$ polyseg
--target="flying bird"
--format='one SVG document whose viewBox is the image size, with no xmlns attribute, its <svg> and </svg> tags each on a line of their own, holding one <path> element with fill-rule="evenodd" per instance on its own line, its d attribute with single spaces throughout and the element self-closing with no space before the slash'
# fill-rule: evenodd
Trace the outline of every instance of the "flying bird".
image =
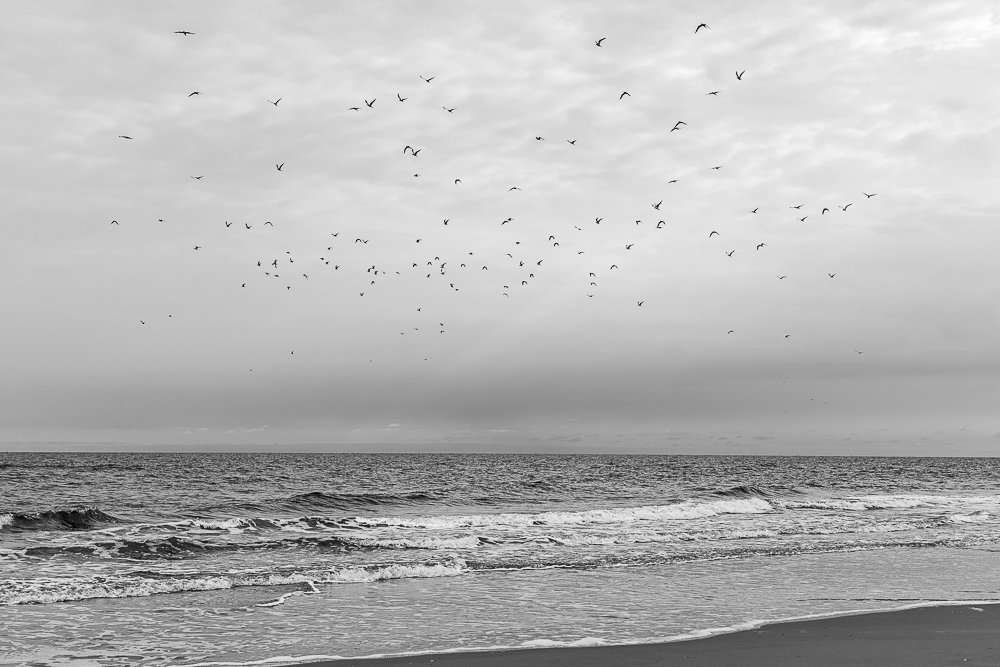
<svg viewBox="0 0 1000 667">
<path fill-rule="evenodd" d="M 718 170 L 722 168 L 721 164 L 720 166 L 716 166 L 711 168 L 711 169 L 716 170 Z"/>
<path fill-rule="evenodd" d="M 377 98 L 373 98 L 373 100 L 369 102 L 368 100 L 364 100 L 365 104 L 370 108 L 372 108 L 374 103 L 375 102 Z"/>
<path fill-rule="evenodd" d="M 281 163 L 280 165 L 276 164 L 275 166 L 278 171 L 282 171 L 282 169 L 285 163 Z"/>
<path fill-rule="evenodd" d="M 618 268 L 616 264 L 615 266 L 614 264 L 608 269 L 611 270 L 617 268 Z"/>
<path fill-rule="evenodd" d="M 707 24 L 703 23 L 700 23 L 696 28 L 695 33 L 696 33 L 702 28 L 710 29 L 710 28 Z"/>
<path fill-rule="evenodd" d="M 400 94 L 397 93 L 397 97 L 401 103 L 407 100 L 409 98 L 402 98 Z"/>
<path fill-rule="evenodd" d="M 110 224 L 115 225 L 120 225 L 117 220 L 112 220 Z"/>
<path fill-rule="evenodd" d="M 347 109 L 349 110 L 353 110 L 358 111 L 361 110 L 357 107 L 351 107 Z"/>
<path fill-rule="evenodd" d="M 671 132 L 680 129 L 680 125 L 686 125 L 687 123 L 683 121 L 677 121 L 674 127 L 670 130 Z"/>
<path fill-rule="evenodd" d="M 759 207 L 756 208 L 750 211 L 751 213 L 756 214 L 759 208 Z"/>
<path fill-rule="evenodd" d="M 658 229 L 662 227 L 665 223 L 665 221 L 662 221 L 662 220 L 658 222 L 656 228 Z"/>
<path fill-rule="evenodd" d="M 450 219 L 444 219 L 444 225 L 447 225 Z"/>
<path fill-rule="evenodd" d="M 570 143 L 571 145 L 575 145 L 577 140 L 567 140 L 567 143 Z"/>
<path fill-rule="evenodd" d="M 626 91 L 621 94 L 619 99 L 621 100 L 623 97 L 627 95 L 631 97 L 631 95 Z"/>
<path fill-rule="evenodd" d="M 544 141 L 544 138 L 540 136 L 536 136 L 535 139 L 539 141 Z"/>
<path fill-rule="evenodd" d="M 712 235 L 719 235 L 719 233 L 718 232 L 713 230 L 713 231 L 710 232 L 709 237 L 710 239 Z"/>
<path fill-rule="evenodd" d="M 511 187 L 508 191 L 519 190 L 521 190 L 521 188 L 514 186 L 515 187 Z"/>
<path fill-rule="evenodd" d="M 625 246 L 626 250 L 632 249 L 630 248 L 635 244 L 633 243 L 631 244 L 626 244 Z"/>
<path fill-rule="evenodd" d="M 596 218 L 595 220 L 595 224 L 600 224 L 600 222 L 604 219 L 602 218 Z"/>
<path fill-rule="evenodd" d="M 799 218 L 797 219 L 801 222 L 803 222 L 807 219 L 808 215 L 801 218 Z"/>
<path fill-rule="evenodd" d="M 124 135 L 118 135 L 119 138 L 127 139 L 129 140 L 133 139 L 132 137 Z"/>
<path fill-rule="evenodd" d="M 658 203 L 652 204 L 652 206 L 655 210 L 659 210 L 662 203 L 662 201 L 661 199 Z"/>
<path fill-rule="evenodd" d="M 200 246 L 194 246 L 194 250 L 198 250 L 202 247 Z"/>
<path fill-rule="evenodd" d="M 853 204 L 851 203 L 847 204 L 849 205 L 843 206 L 839 206 L 839 205 L 837 206 L 843 210 L 841 211 L 845 211 L 846 213 L 847 208 Z"/>
<path fill-rule="evenodd" d="M 787 278 L 787 276 L 777 276 L 779 280 Z"/>
<path fill-rule="evenodd" d="M 266 100 L 270 103 L 275 106 L 277 106 L 279 102 L 284 98 L 279 98 L 275 101 Z"/>
<path fill-rule="evenodd" d="M 766 245 L 765 243 L 761 243 L 757 245 L 756 248 L 758 251 L 761 247 L 765 247 Z"/>
<path fill-rule="evenodd" d="M 421 75 L 420 74 L 420 78 L 426 82 L 428 83 L 437 77 L 435 77 L 425 78 Z"/>
<path fill-rule="evenodd" d="M 743 72 L 736 72 L 736 77 L 738 80 L 742 80 L 742 77 L 745 72 L 745 70 L 741 71 Z"/>
<path fill-rule="evenodd" d="M 734 333 L 734 330 L 729 330 L 727 333 L 728 336 L 729 334 Z"/>
<path fill-rule="evenodd" d="M 461 180 L 459 179 L 455 179 L 454 183 L 457 184 L 461 183 Z"/>
<path fill-rule="evenodd" d="M 868 198 L 870 198 L 876 196 L 878 193 L 869 194 L 867 193 L 861 192 Z"/>
<path fill-rule="evenodd" d="M 828 275 L 831 279 L 832 278 L 837 274 L 835 273 L 828 273 Z"/>
<path fill-rule="evenodd" d="M 713 91 L 706 94 L 707 95 L 712 95 L 717 96 L 720 91 Z"/>
<path fill-rule="evenodd" d="M 205 176 L 203 175 L 201 176 L 192 176 L 191 178 L 198 180 L 200 180 Z"/>
<path fill-rule="evenodd" d="M 443 106 L 442 108 L 448 112 L 451 113 L 455 110 L 457 109 L 455 108 L 448 108 Z"/>
<path fill-rule="evenodd" d="M 202 93 L 198 91 L 195 91 L 191 93 L 187 96 L 189 97 L 197 95 L 201 95 Z"/>
<path fill-rule="evenodd" d="M 601 41 L 602 42 L 607 38 L 601 38 L 595 41 L 596 46 L 601 47 L 602 47 Z"/>
<path fill-rule="evenodd" d="M 184 30 L 180 30 L 182 31 L 174 31 L 174 34 L 181 34 L 184 36 L 193 35 L 197 34 L 192 32 Z"/>
<path fill-rule="evenodd" d="M 734 250 L 724 253 L 731 258 L 734 253 L 735 253 L 735 249 Z"/>
<path fill-rule="evenodd" d="M 639 301 L 638 300 L 637 305 L 641 307 L 643 305 L 644 301 Z"/>
<path fill-rule="evenodd" d="M 251 229 L 251 226 L 249 224 L 245 223 L 245 226 L 247 230 Z"/>
<path fill-rule="evenodd" d="M 224 221 L 227 228 L 231 227 L 232 223 L 228 221 Z"/>
<path fill-rule="evenodd" d="M 803 205 L 798 205 L 796 206 L 790 206 L 791 209 L 801 209 Z"/>
<path fill-rule="evenodd" d="M 824 214 L 829 211 L 829 209 L 825 207 L 824 207 L 821 212 L 821 215 Z"/>
</svg>

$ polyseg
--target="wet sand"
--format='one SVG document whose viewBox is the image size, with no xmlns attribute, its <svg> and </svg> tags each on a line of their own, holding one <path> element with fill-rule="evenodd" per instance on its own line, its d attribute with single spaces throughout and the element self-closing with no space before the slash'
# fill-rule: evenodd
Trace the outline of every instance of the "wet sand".
<svg viewBox="0 0 1000 667">
<path fill-rule="evenodd" d="M 622 646 L 532 649 L 507 651 L 437 654 L 377 659 L 353 659 L 311 663 L 315 667 L 400 667 L 405 665 L 443 667 L 659 667 L 675 665 L 686 667 L 848 667 L 899 667 L 1000 666 L 1000 605 L 973 605 L 932 607 L 775 624 L 755 629 L 693 640 L 667 643 Z"/>
</svg>

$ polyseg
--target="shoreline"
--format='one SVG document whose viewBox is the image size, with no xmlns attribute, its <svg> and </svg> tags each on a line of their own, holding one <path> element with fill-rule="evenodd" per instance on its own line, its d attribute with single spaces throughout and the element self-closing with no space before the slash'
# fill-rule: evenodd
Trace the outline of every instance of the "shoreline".
<svg viewBox="0 0 1000 667">
<path fill-rule="evenodd" d="M 650 667 L 683 663 L 684 667 L 714 667 L 718 665 L 790 667 L 812 664 L 822 667 L 942 667 L 953 664 L 964 667 L 1000 665 L 1000 602 L 994 601 L 924 603 L 888 611 L 837 614 L 815 618 L 747 624 L 744 628 L 697 631 L 658 642 L 627 644 L 588 644 L 579 646 L 527 647 L 408 654 L 380 657 L 279 657 L 244 663 L 207 662 L 188 666 L 231 665 L 295 665 L 303 667 L 396 667 L 409 666 L 442 667 L 601 667 L 612 664 L 627 667 Z"/>
</svg>

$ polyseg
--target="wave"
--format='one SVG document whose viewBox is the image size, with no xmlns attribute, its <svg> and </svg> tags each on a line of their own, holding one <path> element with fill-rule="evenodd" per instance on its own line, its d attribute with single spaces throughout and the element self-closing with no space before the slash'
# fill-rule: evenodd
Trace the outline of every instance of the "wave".
<svg viewBox="0 0 1000 667">
<path fill-rule="evenodd" d="M 819 498 L 802 500 L 779 499 L 774 501 L 775 505 L 781 509 L 814 509 L 860 511 L 891 509 L 907 509 L 926 506 L 950 506 L 973 503 L 998 503 L 1000 496 L 976 496 L 972 497 L 933 495 L 866 495 L 864 496 L 850 496 L 842 498 Z"/>
<path fill-rule="evenodd" d="M 53 510 L 34 513 L 16 513 L 0 514 L 0 530 L 45 530 L 54 531 L 67 530 L 76 531 L 93 529 L 102 525 L 121 523 L 121 520 L 96 508 Z"/>
</svg>

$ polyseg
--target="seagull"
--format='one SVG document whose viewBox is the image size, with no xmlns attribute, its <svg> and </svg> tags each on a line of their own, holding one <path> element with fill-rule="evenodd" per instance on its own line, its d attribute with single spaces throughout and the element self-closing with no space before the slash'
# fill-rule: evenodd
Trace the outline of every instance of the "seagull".
<svg viewBox="0 0 1000 667">
<path fill-rule="evenodd" d="M 369 102 L 368 100 L 364 100 L 365 104 L 370 108 L 372 108 L 374 103 L 375 102 L 377 98 L 373 98 L 373 100 Z"/>
<path fill-rule="evenodd" d="M 702 28 L 710 29 L 710 28 L 707 24 L 703 23 L 701 23 L 696 27 L 695 34 Z"/>
<path fill-rule="evenodd" d="M 621 100 L 623 97 L 627 95 L 631 97 L 631 95 L 626 91 L 621 94 L 619 99 Z"/>
<path fill-rule="evenodd" d="M 446 225 L 447 225 L 450 219 L 445 219 L 443 221 L 445 226 Z"/>
<path fill-rule="evenodd" d="M 143 326 L 145 323 L 145 321 L 140 320 L 140 322 Z"/>
<path fill-rule="evenodd" d="M 762 247 L 765 247 L 766 245 L 765 243 L 761 243 L 756 246 L 757 251 L 758 250 Z"/>
<path fill-rule="evenodd" d="M 639 301 L 638 300 L 637 305 L 641 307 L 643 305 L 644 301 Z"/>
<path fill-rule="evenodd" d="M 821 215 L 824 214 L 829 211 L 829 209 L 825 207 L 824 207 L 821 212 Z"/>
<path fill-rule="evenodd" d="M 609 269 L 609 270 L 613 269 L 618 268 L 616 264 L 615 266 L 613 263 Z"/>
<path fill-rule="evenodd" d="M 847 204 L 849 205 L 843 206 L 839 206 L 839 205 L 837 206 L 843 210 L 841 211 L 845 211 L 846 213 L 847 208 L 853 204 L 851 203 Z"/>
<path fill-rule="evenodd" d="M 806 218 L 807 220 L 808 215 L 797 219 L 801 222 L 804 222 Z"/>
<path fill-rule="evenodd" d="M 455 179 L 454 183 L 457 184 L 461 183 L 461 180 L 459 179 Z"/>
<path fill-rule="evenodd" d="M 539 141 L 544 141 L 544 138 L 540 136 L 536 136 L 535 139 Z"/>
<path fill-rule="evenodd" d="M 861 192 L 868 198 L 870 198 L 876 196 L 878 193 L 869 194 L 867 193 Z"/>
<path fill-rule="evenodd" d="M 233 223 L 226 221 L 224 221 L 227 228 L 229 228 Z"/>
<path fill-rule="evenodd" d="M 448 108 L 443 106 L 442 108 L 448 112 L 451 113 L 455 110 L 457 109 L 455 108 Z"/>
<path fill-rule="evenodd" d="M 759 208 L 759 207 L 756 208 L 750 211 L 751 213 L 756 214 Z"/>
<path fill-rule="evenodd" d="M 194 246 L 194 250 L 198 250 L 202 247 L 200 246 Z"/>
<path fill-rule="evenodd" d="M 716 166 L 711 168 L 711 169 L 716 170 L 718 170 L 722 168 L 721 164 L 720 166 Z"/>
<path fill-rule="evenodd" d="M 713 230 L 713 231 L 710 232 L 709 237 L 710 239 L 712 235 L 719 235 L 719 233 L 718 232 Z"/>
<path fill-rule="evenodd" d="M 828 275 L 831 279 L 832 278 L 837 274 L 835 273 L 828 273 Z"/>
<path fill-rule="evenodd" d="M 734 333 L 734 330 L 729 330 L 727 333 L 728 336 L 729 334 Z"/>
<path fill-rule="evenodd" d="M 191 93 L 187 96 L 189 97 L 197 95 L 201 95 L 202 93 L 198 91 L 195 91 Z"/>
<path fill-rule="evenodd" d="M 741 71 L 743 72 L 736 72 L 736 77 L 738 80 L 742 80 L 742 76 L 745 72 L 745 70 Z"/>
<path fill-rule="evenodd" d="M 791 206 L 788 208 L 795 209 L 801 209 L 803 205 L 799 205 L 795 206 Z"/>
<path fill-rule="evenodd" d="M 779 280 L 782 279 L 784 279 L 788 277 L 786 276 L 777 276 Z"/>
<path fill-rule="evenodd" d="M 735 249 L 731 251 L 725 253 L 727 256 L 732 257 L 733 253 L 735 253 Z"/>
<path fill-rule="evenodd" d="M 357 107 L 351 107 L 347 109 L 349 110 L 353 110 L 358 111 L 361 110 Z"/>
<path fill-rule="evenodd" d="M 508 191 L 519 190 L 521 190 L 521 188 L 514 186 L 515 187 L 511 187 Z"/>
<path fill-rule="evenodd" d="M 420 78 L 426 82 L 428 83 L 437 77 L 435 77 L 425 78 L 421 75 L 420 74 Z"/>
<path fill-rule="evenodd" d="M 656 228 L 658 229 L 662 227 L 665 223 L 665 221 L 662 221 L 662 220 L 658 222 Z"/>
<path fill-rule="evenodd" d="M 854 350 L 858 355 L 863 354 L 863 351 L 860 351 Z"/>
<path fill-rule="evenodd" d="M 192 32 L 184 30 L 180 30 L 182 31 L 174 31 L 174 34 L 181 34 L 184 36 L 193 35 L 197 34 Z"/>
<path fill-rule="evenodd" d="M 626 250 L 632 249 L 630 248 L 635 244 L 633 243 L 631 244 L 626 244 L 625 249 L 626 247 Z"/>
<path fill-rule="evenodd" d="M 575 145 L 577 140 L 567 140 L 567 143 L 570 143 L 571 145 Z"/>
<path fill-rule="evenodd" d="M 786 335 L 783 337 L 788 338 L 790 337 L 790 335 Z"/>
<path fill-rule="evenodd" d="M 120 225 L 117 220 L 112 220 L 110 224 L 115 225 Z"/>
<path fill-rule="evenodd" d="M 205 176 L 203 175 L 201 176 L 192 176 L 191 178 L 198 180 L 200 180 Z"/>
<path fill-rule="evenodd" d="M 282 171 L 282 169 L 285 163 L 281 163 L 280 165 L 276 164 L 276 167 L 278 171 Z"/>
<path fill-rule="evenodd" d="M 305 274 L 302 274 L 304 278 L 306 278 L 308 281 L 308 275 L 304 273 Z"/>
<path fill-rule="evenodd" d="M 596 218 L 595 220 L 595 224 L 600 224 L 600 222 L 604 219 L 602 218 Z"/>
<path fill-rule="evenodd" d="M 661 203 L 662 205 L 662 200 L 655 204 L 652 204 L 652 206 L 655 210 L 659 210 Z"/>
<path fill-rule="evenodd" d="M 124 135 L 118 135 L 119 138 L 127 139 L 129 140 L 133 139 L 132 137 Z"/>
<path fill-rule="evenodd" d="M 687 123 L 683 121 L 677 121 L 674 127 L 670 130 L 671 132 L 680 129 L 679 125 L 686 125 Z"/>
<path fill-rule="evenodd" d="M 602 47 L 601 41 L 602 42 L 607 38 L 601 38 L 595 41 L 595 45 L 599 47 Z"/>
<path fill-rule="evenodd" d="M 402 98 L 400 94 L 397 93 L 397 97 L 401 103 L 407 100 L 409 98 Z"/>
<path fill-rule="evenodd" d="M 717 96 L 720 91 L 713 91 L 706 94 L 707 95 L 712 95 Z"/>
<path fill-rule="evenodd" d="M 277 100 L 272 102 L 273 101 L 267 100 L 267 101 L 275 106 L 277 106 L 279 102 L 283 99 L 279 97 Z"/>
</svg>

